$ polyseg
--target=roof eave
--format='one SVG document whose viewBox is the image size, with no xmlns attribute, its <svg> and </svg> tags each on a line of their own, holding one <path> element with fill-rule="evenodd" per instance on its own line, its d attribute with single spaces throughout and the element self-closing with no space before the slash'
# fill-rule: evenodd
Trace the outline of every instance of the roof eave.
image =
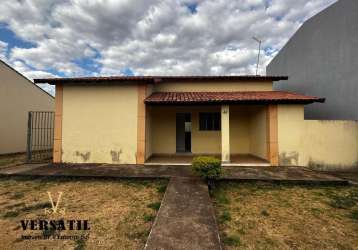
<svg viewBox="0 0 358 250">
<path fill-rule="evenodd" d="M 174 105 L 172 106 L 179 105 L 212 105 L 233 104 L 299 104 L 306 105 L 311 104 L 316 102 L 319 103 L 323 103 L 325 102 L 325 98 L 317 98 L 319 99 L 301 100 L 251 100 L 229 101 L 225 101 L 221 100 L 213 101 L 174 101 L 176 102 L 170 101 L 145 101 L 145 104 L 150 105 Z"/>
<path fill-rule="evenodd" d="M 52 85 L 61 84 L 99 84 L 97 83 L 106 84 L 115 84 L 119 82 L 122 83 L 130 83 L 134 82 L 151 83 L 167 82 L 176 81 L 273 81 L 288 80 L 288 76 L 258 76 L 249 75 L 245 76 L 144 76 L 122 77 L 89 77 L 67 78 L 48 78 L 34 79 L 34 83 L 47 83 Z"/>
</svg>

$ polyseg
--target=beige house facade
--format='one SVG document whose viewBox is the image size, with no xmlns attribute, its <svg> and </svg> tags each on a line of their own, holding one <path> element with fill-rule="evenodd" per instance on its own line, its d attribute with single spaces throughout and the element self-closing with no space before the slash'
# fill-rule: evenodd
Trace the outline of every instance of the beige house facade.
<svg viewBox="0 0 358 250">
<path fill-rule="evenodd" d="M 27 130 L 28 111 L 54 111 L 54 105 L 55 101 L 53 97 L 8 65 L 4 62 L 0 60 L 0 154 L 6 154 L 26 152 Z"/>
<path fill-rule="evenodd" d="M 56 86 L 56 101 L 54 155 L 54 163 L 96 163 L 119 164 L 173 164 L 183 165 L 190 164 L 192 157 L 199 155 L 211 155 L 220 158 L 225 165 L 242 166 L 258 165 L 264 166 L 295 165 L 307 166 L 315 161 L 326 164 L 322 159 L 329 149 L 314 156 L 315 152 L 305 152 L 307 145 L 301 138 L 309 127 L 318 132 L 323 129 L 317 124 L 306 124 L 303 115 L 303 106 L 316 102 L 324 102 L 323 98 L 303 95 L 291 92 L 273 91 L 273 82 L 287 80 L 285 76 L 145 76 L 121 77 L 103 77 L 36 79 L 35 82 L 52 84 Z M 358 158 L 356 153 L 345 155 L 343 160 L 338 159 L 334 164 L 354 165 Z M 353 137 L 357 135 L 358 128 L 357 124 L 350 124 Z"/>
</svg>

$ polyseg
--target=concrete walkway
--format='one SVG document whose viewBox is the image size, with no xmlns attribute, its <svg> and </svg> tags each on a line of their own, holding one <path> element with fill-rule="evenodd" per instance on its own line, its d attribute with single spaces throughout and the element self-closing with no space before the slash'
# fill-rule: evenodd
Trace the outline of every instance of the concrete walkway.
<svg viewBox="0 0 358 250">
<path fill-rule="evenodd" d="M 21 165 L 15 165 L 3 168 L 0 169 L 0 174 L 7 175 L 14 175 L 35 170 L 35 169 L 49 165 L 47 164 L 23 164 Z"/>
<path fill-rule="evenodd" d="M 216 224 L 214 210 L 209 194 L 207 185 L 201 180 L 197 178 L 183 178 L 173 177 L 170 181 L 157 216 L 147 241 L 145 248 L 149 250 L 170 249 L 184 249 L 188 250 L 211 249 L 221 249 L 218 229 Z"/>
<path fill-rule="evenodd" d="M 0 170 L 0 174 L 11 175 L 55 176 L 90 177 L 146 178 L 160 178 L 183 177 L 195 177 L 189 166 L 154 166 L 132 165 L 87 164 L 54 165 L 29 164 L 25 165 L 2 169 Z M 349 182 L 345 179 L 341 178 L 332 174 L 314 171 L 308 169 L 303 167 L 223 167 L 225 171 L 225 173 L 221 180 L 239 180 L 243 181 L 247 180 L 260 181 L 289 182 L 300 183 L 331 183 L 342 184 Z"/>
<path fill-rule="evenodd" d="M 354 185 L 358 186 L 358 169 L 354 170 L 344 171 L 330 171 L 322 172 L 324 171 L 320 172 L 328 175 L 332 175 L 338 178 L 346 180 L 352 185 Z"/>
</svg>

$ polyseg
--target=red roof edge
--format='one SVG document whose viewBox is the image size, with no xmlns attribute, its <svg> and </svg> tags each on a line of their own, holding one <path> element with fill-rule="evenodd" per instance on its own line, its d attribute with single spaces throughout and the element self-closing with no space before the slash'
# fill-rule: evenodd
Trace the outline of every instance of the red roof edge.
<svg viewBox="0 0 358 250">
<path fill-rule="evenodd" d="M 145 99 L 145 103 L 149 105 L 199 105 L 203 104 L 207 105 L 230 104 L 308 104 L 316 102 L 324 103 L 326 98 L 322 98 L 313 96 L 307 96 L 292 92 L 278 91 L 250 91 L 248 92 L 156 92 Z"/>
</svg>

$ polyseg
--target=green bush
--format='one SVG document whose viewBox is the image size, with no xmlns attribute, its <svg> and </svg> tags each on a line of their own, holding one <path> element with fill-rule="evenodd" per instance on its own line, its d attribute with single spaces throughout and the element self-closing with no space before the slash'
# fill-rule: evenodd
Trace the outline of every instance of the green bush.
<svg viewBox="0 0 358 250">
<path fill-rule="evenodd" d="M 192 162 L 192 167 L 194 171 L 195 172 L 203 178 L 207 180 L 219 178 L 222 173 L 221 162 L 219 159 L 213 157 L 203 156 L 198 156 L 200 157 L 195 157 Z"/>
</svg>

